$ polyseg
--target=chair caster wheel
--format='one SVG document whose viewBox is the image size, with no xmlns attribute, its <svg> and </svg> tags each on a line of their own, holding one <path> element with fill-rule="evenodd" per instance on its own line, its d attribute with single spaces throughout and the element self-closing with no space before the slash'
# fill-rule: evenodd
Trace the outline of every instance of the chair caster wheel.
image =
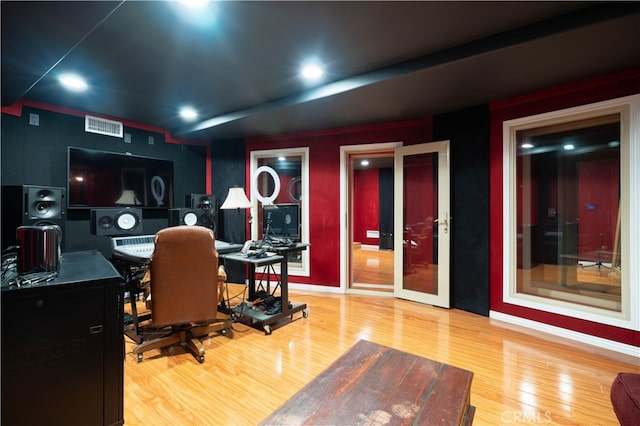
<svg viewBox="0 0 640 426">
<path fill-rule="evenodd" d="M 302 312 L 303 319 L 304 318 L 308 318 L 309 314 L 309 313 L 308 309 L 304 309 Z"/>
<path fill-rule="evenodd" d="M 143 354 L 142 353 L 138 353 L 140 354 L 137 354 L 137 360 L 138 362 L 142 362 L 143 358 Z"/>
<path fill-rule="evenodd" d="M 205 356 L 203 355 L 201 356 L 199 356 L 198 359 L 199 363 L 202 363 L 200 364 L 204 363 L 205 359 Z"/>
</svg>

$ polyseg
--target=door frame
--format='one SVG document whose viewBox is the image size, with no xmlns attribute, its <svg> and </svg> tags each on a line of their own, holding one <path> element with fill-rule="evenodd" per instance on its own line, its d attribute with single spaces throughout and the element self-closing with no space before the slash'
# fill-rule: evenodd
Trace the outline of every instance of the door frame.
<svg viewBox="0 0 640 426">
<path fill-rule="evenodd" d="M 345 292 L 362 294 L 381 295 L 393 297 L 393 293 L 387 292 L 379 292 L 371 290 L 353 289 L 349 288 L 349 278 L 351 261 L 350 258 L 351 252 L 350 229 L 349 225 L 352 213 L 352 207 L 349 202 L 350 196 L 350 181 L 349 179 L 350 155 L 355 153 L 359 154 L 385 152 L 392 152 L 399 147 L 403 146 L 403 142 L 389 142 L 385 143 L 379 143 L 352 145 L 340 146 L 340 239 L 340 289 L 344 294 Z"/>
</svg>

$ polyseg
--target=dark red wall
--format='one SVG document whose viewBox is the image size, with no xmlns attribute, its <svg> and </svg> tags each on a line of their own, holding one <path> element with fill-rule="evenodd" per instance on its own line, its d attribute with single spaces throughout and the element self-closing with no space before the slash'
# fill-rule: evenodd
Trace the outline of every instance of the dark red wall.
<svg viewBox="0 0 640 426">
<path fill-rule="evenodd" d="M 617 160 L 609 159 L 601 160 L 583 161 L 578 164 L 578 193 L 579 223 L 578 246 L 579 253 L 597 252 L 602 244 L 602 250 L 613 251 L 618 213 L 619 181 L 619 164 Z M 594 258 L 594 254 L 589 258 Z"/>
<path fill-rule="evenodd" d="M 432 123 L 430 118 L 379 124 L 374 125 L 342 128 L 282 135 L 247 138 L 246 143 L 247 159 L 251 151 L 282 148 L 309 147 L 309 236 L 311 246 L 310 267 L 310 277 L 291 277 L 293 282 L 336 287 L 340 286 L 340 213 L 339 209 L 340 203 L 340 147 L 348 145 L 402 141 L 407 145 L 432 141 Z M 247 181 L 250 182 L 250 169 L 247 163 Z"/>
<path fill-rule="evenodd" d="M 354 221 L 353 226 L 353 241 L 376 246 L 380 243 L 378 238 L 367 238 L 366 230 L 379 230 L 379 173 L 378 169 L 367 169 L 365 170 L 354 170 L 354 176 L 353 197 L 354 213 L 353 217 Z"/>
<path fill-rule="evenodd" d="M 491 115 L 490 179 L 492 183 L 490 198 L 490 305 L 491 310 L 583 333 L 640 347 L 640 332 L 601 324 L 579 319 L 509 304 L 503 302 L 503 243 L 502 231 L 503 193 L 502 187 L 503 171 L 503 150 L 502 129 L 503 121 L 542 113 L 616 98 L 640 93 L 640 67 L 602 76 L 544 90 L 513 98 L 495 102 L 490 105 Z"/>
</svg>

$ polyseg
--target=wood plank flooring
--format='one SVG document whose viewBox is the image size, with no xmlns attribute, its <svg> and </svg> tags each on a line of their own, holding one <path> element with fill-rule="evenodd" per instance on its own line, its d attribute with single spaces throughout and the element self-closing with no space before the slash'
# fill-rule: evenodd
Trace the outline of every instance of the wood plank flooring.
<svg viewBox="0 0 640 426">
<path fill-rule="evenodd" d="M 352 288 L 367 289 L 372 289 L 378 291 L 384 291 L 388 292 L 393 290 L 394 268 L 394 252 L 390 250 L 379 250 L 376 248 L 369 248 L 358 245 L 352 249 Z"/>
<path fill-rule="evenodd" d="M 131 352 L 133 344 L 125 337 L 124 417 L 126 425 L 257 425 L 361 339 L 367 340 L 471 371 L 474 375 L 471 392 L 471 404 L 476 407 L 474 425 L 522 424 L 595 425 L 617 425 L 610 401 L 610 387 L 617 373 L 623 371 L 640 372 L 640 359 L 537 332 L 458 310 L 446 310 L 388 297 L 291 291 L 290 300 L 309 304 L 309 318 L 295 317 L 293 322 L 275 329 L 270 336 L 237 322 L 233 338 L 215 336 L 205 340 L 206 362 L 200 365 L 191 354 L 178 347 L 147 352 L 141 364 Z"/>
</svg>

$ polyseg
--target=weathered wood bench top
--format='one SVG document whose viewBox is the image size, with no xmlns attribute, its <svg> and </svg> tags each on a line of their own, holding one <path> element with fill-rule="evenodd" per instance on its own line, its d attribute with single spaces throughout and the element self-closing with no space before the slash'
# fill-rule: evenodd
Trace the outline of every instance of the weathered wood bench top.
<svg viewBox="0 0 640 426">
<path fill-rule="evenodd" d="M 399 425 L 471 425 L 475 409 L 470 404 L 470 387 L 473 376 L 472 372 L 434 361 L 371 342 L 361 340 L 260 424 L 267 425 L 293 425 L 297 424 L 328 425 L 380 424 Z"/>
</svg>

